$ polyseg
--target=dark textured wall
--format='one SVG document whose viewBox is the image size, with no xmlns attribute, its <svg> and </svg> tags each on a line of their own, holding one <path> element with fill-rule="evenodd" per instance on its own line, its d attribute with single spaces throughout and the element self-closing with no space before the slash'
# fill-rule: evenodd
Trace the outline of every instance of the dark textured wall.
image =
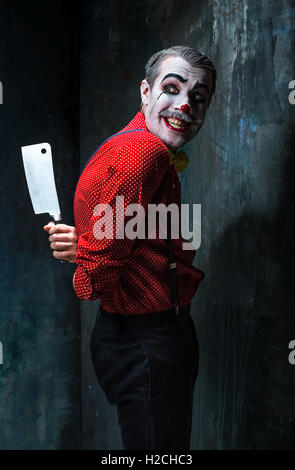
<svg viewBox="0 0 295 470">
<path fill-rule="evenodd" d="M 294 206 L 292 179 L 294 144 L 294 109 L 288 101 L 288 82 L 295 78 L 294 48 L 295 44 L 295 4 L 288 0 L 255 2 L 250 0 L 182 1 L 165 0 L 161 2 L 151 1 L 112 2 L 90 1 L 83 4 L 81 31 L 81 161 L 82 165 L 106 137 L 123 127 L 135 114 L 140 103 L 139 84 L 144 75 L 144 64 L 150 55 L 161 48 L 182 43 L 200 48 L 211 56 L 218 70 L 218 87 L 206 122 L 197 138 L 186 147 L 191 159 L 190 168 L 182 177 L 183 202 L 202 203 L 202 242 L 194 263 L 206 272 L 206 277 L 194 299 L 192 311 L 200 344 L 200 370 L 195 392 L 192 440 L 192 449 L 217 449 L 290 448 L 294 446 L 295 403 L 293 398 L 295 369 L 288 362 L 288 344 L 295 336 L 292 264 L 294 260 L 292 237 Z M 95 380 L 89 354 L 89 337 L 99 303 L 82 304 L 83 354 L 83 432 L 85 448 L 121 448 L 115 411 L 107 403 Z"/>
<path fill-rule="evenodd" d="M 72 198 L 78 171 L 78 130 L 77 114 L 79 103 L 78 19 L 76 11 L 65 2 L 55 1 L 45 2 L 2 1 L 0 19 L 0 79 L 3 85 L 3 102 L 0 106 L 0 155 L 1 211 L 0 249 L 1 257 L 0 284 L 0 340 L 3 344 L 3 363 L 0 367 L 0 449 L 72 449 L 80 446 L 80 372 L 79 303 L 73 294 L 72 283 L 73 265 L 59 263 L 52 257 L 47 234 L 41 227 L 50 220 L 48 215 L 34 215 L 26 184 L 20 149 L 24 145 L 47 141 L 52 144 L 54 168 L 61 207 L 66 222 L 73 223 Z"/>
<path fill-rule="evenodd" d="M 192 6 L 188 16 L 179 14 L 179 28 L 169 27 L 167 35 L 174 43 L 186 41 L 208 51 L 215 61 L 219 76 L 217 92 L 206 124 L 197 140 L 187 147 L 195 162 L 186 176 L 184 198 L 191 202 L 201 202 L 203 215 L 202 244 L 196 259 L 208 276 L 195 300 L 195 317 L 201 352 L 201 365 L 195 397 L 194 427 L 192 440 L 194 448 L 224 449 L 247 448 L 293 448 L 295 433 L 295 403 L 293 398 L 295 382 L 295 369 L 288 362 L 288 345 L 295 333 L 292 265 L 294 258 L 291 235 L 294 224 L 294 190 L 291 184 L 294 152 L 294 109 L 288 101 L 288 85 L 295 75 L 294 49 L 295 43 L 295 4 L 290 1 L 222 1 L 204 2 L 199 10 Z"/>
</svg>

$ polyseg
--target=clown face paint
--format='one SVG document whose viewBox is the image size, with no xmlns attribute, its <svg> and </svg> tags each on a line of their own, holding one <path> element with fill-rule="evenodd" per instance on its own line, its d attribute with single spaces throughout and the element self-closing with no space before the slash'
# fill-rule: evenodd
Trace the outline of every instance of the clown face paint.
<svg viewBox="0 0 295 470">
<path fill-rule="evenodd" d="M 170 56 L 161 63 L 159 75 L 156 77 L 152 90 L 146 80 L 143 80 L 141 86 L 141 95 L 144 106 L 144 112 L 146 121 L 147 129 L 158 137 L 173 151 L 193 139 L 203 124 L 208 107 L 209 100 L 212 83 L 212 78 L 211 73 L 201 68 L 193 67 L 185 60 L 181 57 Z"/>
</svg>

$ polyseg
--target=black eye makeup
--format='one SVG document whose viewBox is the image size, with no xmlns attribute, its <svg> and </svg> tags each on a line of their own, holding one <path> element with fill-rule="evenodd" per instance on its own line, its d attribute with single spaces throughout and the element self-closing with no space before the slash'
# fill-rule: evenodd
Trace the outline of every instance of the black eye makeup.
<svg viewBox="0 0 295 470">
<path fill-rule="evenodd" d="M 199 93 L 196 93 L 191 95 L 192 99 L 195 103 L 206 103 L 207 99 L 203 95 Z"/>
<path fill-rule="evenodd" d="M 178 90 L 176 86 L 177 85 L 172 84 L 168 84 L 164 86 L 164 91 L 168 93 L 175 94 L 179 91 Z"/>
<path fill-rule="evenodd" d="M 189 94 L 190 100 L 193 105 L 204 104 L 208 103 L 207 102 L 207 98 L 203 93 L 197 92 L 195 90 L 195 86 L 191 92 L 189 92 Z M 179 87 L 174 83 L 170 83 L 172 82 L 162 85 L 162 90 L 163 90 L 161 94 L 163 93 L 175 95 L 179 93 Z"/>
</svg>

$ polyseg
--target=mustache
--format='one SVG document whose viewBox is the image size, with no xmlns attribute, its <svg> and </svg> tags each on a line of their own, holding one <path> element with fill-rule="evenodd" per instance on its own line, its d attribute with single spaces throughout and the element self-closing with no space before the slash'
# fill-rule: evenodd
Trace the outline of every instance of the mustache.
<svg viewBox="0 0 295 470">
<path fill-rule="evenodd" d="M 178 112 L 177 110 L 173 111 L 167 110 L 165 110 L 161 112 L 158 114 L 162 117 L 171 118 L 177 118 L 189 124 L 200 124 L 204 121 L 203 120 L 197 119 L 193 116 L 194 117 L 190 117 L 189 115 Z"/>
</svg>

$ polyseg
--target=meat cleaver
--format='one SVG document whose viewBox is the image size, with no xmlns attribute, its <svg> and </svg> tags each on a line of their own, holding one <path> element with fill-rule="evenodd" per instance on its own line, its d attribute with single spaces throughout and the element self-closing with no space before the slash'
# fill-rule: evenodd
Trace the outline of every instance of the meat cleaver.
<svg viewBox="0 0 295 470">
<path fill-rule="evenodd" d="M 35 214 L 39 214 L 48 213 L 52 217 L 56 224 L 61 223 L 62 221 L 59 203 L 56 188 L 53 169 L 51 148 L 50 144 L 46 142 L 27 146 L 22 146 L 21 150 L 25 173 L 30 196 Z"/>
</svg>

